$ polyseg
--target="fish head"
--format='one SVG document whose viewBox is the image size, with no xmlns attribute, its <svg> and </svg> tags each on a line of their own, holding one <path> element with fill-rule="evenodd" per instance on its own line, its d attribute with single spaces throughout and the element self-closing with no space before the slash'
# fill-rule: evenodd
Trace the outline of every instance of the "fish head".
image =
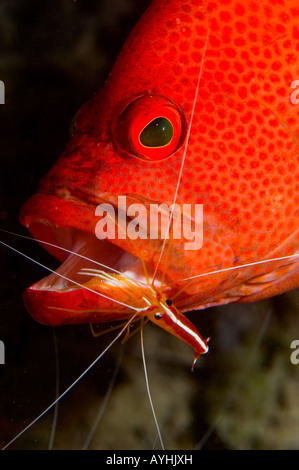
<svg viewBox="0 0 299 470">
<path fill-rule="evenodd" d="M 299 48 L 298 9 L 295 0 L 287 0 L 274 4 L 269 0 L 244 4 L 236 0 L 218 2 L 154 0 L 127 40 L 103 88 L 81 107 L 77 115 L 74 132 L 61 157 L 40 183 L 36 194 L 27 201 L 21 213 L 21 221 L 36 238 L 79 254 L 70 256 L 60 248 L 43 245 L 63 263 L 59 271 L 65 278 L 52 274 L 25 291 L 25 302 L 32 315 L 42 323 L 55 324 L 112 320 L 111 301 L 80 288 L 82 264 L 86 267 L 93 265 L 84 256 L 127 275 L 136 281 L 155 285 L 170 297 L 176 296 L 177 305 L 182 311 L 236 301 L 247 301 L 275 294 L 298 285 L 298 263 L 291 259 L 255 264 L 270 259 L 297 254 L 299 247 L 298 222 L 298 159 L 299 107 L 291 97 L 295 90 L 291 87 L 299 71 L 296 62 Z M 108 298 L 112 294 L 124 304 L 143 306 L 128 293 L 102 281 L 99 288 Z M 119 320 L 131 314 L 126 306 L 113 304 Z M 106 212 L 106 238 L 98 218 Z M 65 277 L 78 283 L 72 284 Z"/>
</svg>

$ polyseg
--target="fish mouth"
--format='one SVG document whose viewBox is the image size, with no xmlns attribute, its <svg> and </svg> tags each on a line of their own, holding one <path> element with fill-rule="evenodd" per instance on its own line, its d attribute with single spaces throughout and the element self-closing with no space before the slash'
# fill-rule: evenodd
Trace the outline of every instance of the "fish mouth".
<svg viewBox="0 0 299 470">
<path fill-rule="evenodd" d="M 126 319 L 132 315 L 136 309 L 144 307 L 141 299 L 133 298 L 132 294 L 124 289 L 117 288 L 103 278 L 95 277 L 95 270 L 115 276 L 121 275 L 138 282 L 146 288 L 153 271 L 151 264 L 153 260 L 153 243 L 151 239 L 143 240 L 131 241 L 122 237 L 114 239 L 99 239 L 94 232 L 99 218 L 95 216 L 96 204 L 84 201 L 67 193 L 66 198 L 44 194 L 36 194 L 29 199 L 22 209 L 20 216 L 20 221 L 43 247 L 62 263 L 58 269 L 26 289 L 24 296 L 24 302 L 29 313 L 40 323 L 55 326 L 76 323 L 96 323 Z M 98 199 L 102 203 L 108 203 L 115 208 L 117 199 L 113 196 L 104 195 Z M 159 284 L 159 274 L 154 281 Z"/>
</svg>

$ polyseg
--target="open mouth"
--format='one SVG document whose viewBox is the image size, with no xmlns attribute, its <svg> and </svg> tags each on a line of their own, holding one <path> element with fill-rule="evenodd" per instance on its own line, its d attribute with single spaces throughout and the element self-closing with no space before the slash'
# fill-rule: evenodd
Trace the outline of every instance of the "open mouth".
<svg viewBox="0 0 299 470">
<path fill-rule="evenodd" d="M 96 222 L 95 215 L 95 207 L 86 203 L 58 198 L 54 196 L 41 194 L 33 196 L 26 203 L 21 214 L 21 221 L 36 239 L 43 242 L 42 246 L 62 262 L 58 269 L 34 284 L 25 291 L 24 302 L 30 314 L 38 321 L 44 324 L 57 325 L 75 323 L 104 322 L 113 320 L 113 314 L 117 316 L 118 321 L 129 317 L 133 310 L 128 307 L 134 304 L 134 308 L 143 306 L 141 299 L 133 299 L 131 293 L 117 287 L 117 283 L 110 282 L 105 279 L 105 274 L 109 275 L 113 281 L 113 276 L 134 280 L 142 285 L 146 286 L 152 274 L 148 265 L 145 273 L 144 264 L 138 254 L 138 250 L 134 252 L 136 245 L 127 240 L 123 240 L 124 248 L 115 240 L 102 240 L 97 238 L 94 232 Z"/>
<path fill-rule="evenodd" d="M 122 274 L 133 279 L 137 279 L 142 282 L 146 283 L 140 260 L 133 255 L 114 244 L 106 240 L 98 240 L 94 235 L 78 230 L 59 229 L 60 248 L 63 253 L 67 253 L 67 257 L 56 271 L 35 284 L 35 289 L 58 291 L 69 291 L 78 288 L 78 284 L 81 285 L 87 283 L 92 277 L 92 275 L 86 275 L 86 271 L 93 270 L 104 271 L 108 273 Z M 72 240 L 72 243 L 64 244 L 62 240 Z M 54 227 L 50 228 L 52 232 L 57 231 Z M 46 248 L 46 243 L 43 244 Z"/>
</svg>

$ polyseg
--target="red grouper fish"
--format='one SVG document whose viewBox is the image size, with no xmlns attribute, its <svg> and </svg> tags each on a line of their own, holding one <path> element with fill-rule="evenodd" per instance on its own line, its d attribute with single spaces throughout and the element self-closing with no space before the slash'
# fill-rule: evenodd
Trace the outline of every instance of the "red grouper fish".
<svg viewBox="0 0 299 470">
<path fill-rule="evenodd" d="M 147 318 L 192 346 L 196 357 L 208 350 L 207 342 L 182 312 L 235 302 L 248 302 L 274 295 L 299 286 L 299 210 L 299 92 L 299 0 L 264 0 L 244 2 L 237 0 L 154 0 L 127 40 L 102 90 L 85 103 L 77 114 L 73 135 L 59 160 L 39 184 L 38 192 L 27 201 L 21 212 L 21 222 L 62 264 L 58 270 L 26 290 L 24 297 L 28 310 L 37 321 L 49 325 L 109 322 L 118 320 Z"/>
</svg>

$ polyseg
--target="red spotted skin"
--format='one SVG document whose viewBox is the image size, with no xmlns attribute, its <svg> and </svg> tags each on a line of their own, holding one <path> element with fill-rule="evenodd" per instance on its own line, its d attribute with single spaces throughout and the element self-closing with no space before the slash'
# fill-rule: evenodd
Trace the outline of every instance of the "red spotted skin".
<svg viewBox="0 0 299 470">
<path fill-rule="evenodd" d="M 129 37 L 103 89 L 82 107 L 78 115 L 76 131 L 59 160 L 40 183 L 38 193 L 26 203 L 20 219 L 35 236 L 33 221 L 45 218 L 57 226 L 74 227 L 93 233 L 96 222 L 94 207 L 106 197 L 114 201 L 117 195 L 127 195 L 133 199 L 142 197 L 150 201 L 172 203 L 185 148 L 184 144 L 170 157 L 158 162 L 145 161 L 118 149 L 113 137 L 116 119 L 133 99 L 145 93 L 167 97 L 181 107 L 189 126 L 198 79 L 200 75 L 198 94 L 177 201 L 181 203 L 203 203 L 204 219 L 204 239 L 202 248 L 197 251 L 184 251 L 183 241 L 173 240 L 168 257 L 163 257 L 159 267 L 160 272 L 165 271 L 170 282 L 224 268 L 276 257 L 295 254 L 299 249 L 299 190 L 299 106 L 291 102 L 291 83 L 299 77 L 299 6 L 297 0 L 264 0 L 244 2 L 237 0 L 200 1 L 196 0 L 154 0 Z M 272 295 L 299 286 L 298 263 L 276 262 L 202 278 L 186 283 L 184 292 L 178 297 L 176 305 L 184 310 L 237 301 L 249 301 Z M 126 240 L 114 242 L 136 255 L 141 253 L 150 266 L 156 266 L 161 250 L 160 241 L 142 240 L 134 246 Z M 67 313 L 56 322 L 67 322 Z M 31 298 L 31 309 L 38 309 Z"/>
</svg>

